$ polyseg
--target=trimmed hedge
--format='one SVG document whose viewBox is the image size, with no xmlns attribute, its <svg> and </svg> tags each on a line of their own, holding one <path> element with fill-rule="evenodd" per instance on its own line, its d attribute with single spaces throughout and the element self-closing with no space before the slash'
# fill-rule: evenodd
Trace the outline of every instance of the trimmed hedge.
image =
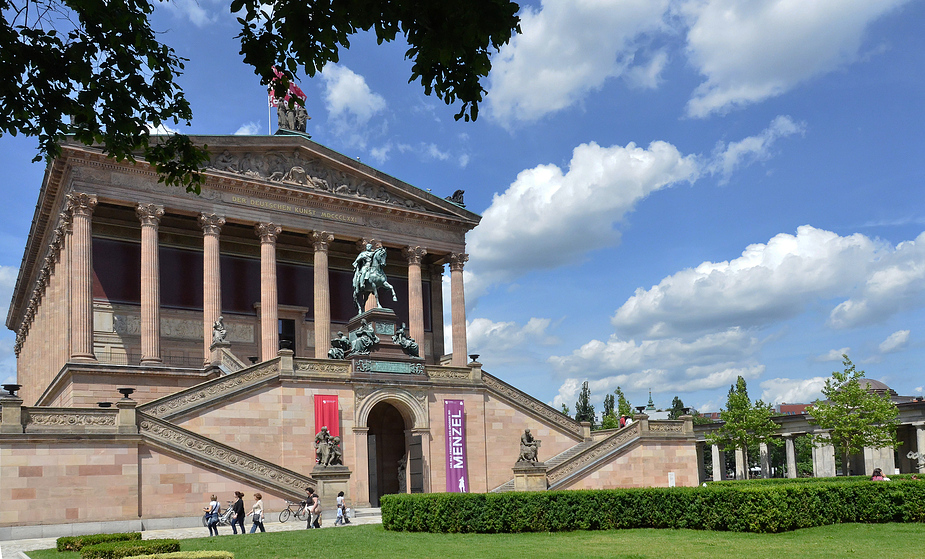
<svg viewBox="0 0 925 559">
<path fill-rule="evenodd" d="M 204 551 L 191 551 L 153 554 L 149 555 L 138 555 L 125 558 L 126 559 L 234 559 L 234 554 L 227 551 L 206 550 Z"/>
<path fill-rule="evenodd" d="M 865 479 L 811 483 L 735 485 L 717 483 L 705 487 L 464 494 L 459 493 L 390 495 L 381 497 L 383 528 L 397 531 L 498 533 L 603 530 L 626 528 L 680 528 L 743 532 L 772 533 L 839 523 L 925 522 L 925 483 L 916 481 L 874 482 Z"/>
<path fill-rule="evenodd" d="M 130 541 L 141 540 L 142 536 L 140 532 L 132 533 L 99 534 L 79 536 L 61 537 L 56 540 L 56 548 L 58 552 L 69 551 L 79 551 L 86 546 L 109 542 L 122 541 Z"/>
<path fill-rule="evenodd" d="M 81 559 L 122 559 L 128 557 L 140 555 L 174 552 L 180 551 L 179 539 L 152 539 L 135 542 L 112 542 L 86 546 L 81 551 Z"/>
</svg>

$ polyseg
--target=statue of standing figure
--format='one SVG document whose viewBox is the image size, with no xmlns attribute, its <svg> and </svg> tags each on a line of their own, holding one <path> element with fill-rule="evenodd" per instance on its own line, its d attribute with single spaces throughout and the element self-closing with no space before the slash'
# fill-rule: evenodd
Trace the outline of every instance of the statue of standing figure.
<svg viewBox="0 0 925 559">
<path fill-rule="evenodd" d="M 389 283 L 384 273 L 384 269 L 386 262 L 386 249 L 380 246 L 374 250 L 372 243 L 366 243 L 365 248 L 357 257 L 353 263 L 354 272 L 353 283 L 353 296 L 358 309 L 358 314 L 363 312 L 366 300 L 371 293 L 375 298 L 377 308 L 382 308 L 379 299 L 378 290 L 382 286 L 392 292 L 393 302 L 398 300 L 394 289 Z"/>
</svg>

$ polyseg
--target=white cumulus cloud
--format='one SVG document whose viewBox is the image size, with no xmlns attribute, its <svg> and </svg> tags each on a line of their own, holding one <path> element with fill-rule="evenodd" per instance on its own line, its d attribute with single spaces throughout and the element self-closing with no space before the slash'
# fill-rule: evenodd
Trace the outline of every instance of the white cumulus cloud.
<svg viewBox="0 0 925 559">
<path fill-rule="evenodd" d="M 843 356 L 850 354 L 850 347 L 843 347 L 839 349 L 833 349 L 824 354 L 815 357 L 813 361 L 820 362 L 842 362 L 844 358 Z"/>
<path fill-rule="evenodd" d="M 234 133 L 234 135 L 257 135 L 261 129 L 260 124 L 252 121 L 250 121 L 241 125 Z"/>
<path fill-rule="evenodd" d="M 901 330 L 894 332 L 883 342 L 879 346 L 879 351 L 882 353 L 889 353 L 896 352 L 904 348 L 908 343 L 910 334 L 910 330 Z"/>
<path fill-rule="evenodd" d="M 871 23 L 909 0 L 820 0 L 801 2 L 789 0 L 746 1 L 736 0 L 692 0 L 682 2 L 680 10 L 687 23 L 687 53 L 689 61 L 706 79 L 694 92 L 686 110 L 691 117 L 703 117 L 777 96 L 816 76 L 829 72 L 859 59 L 865 31 Z"/>
<path fill-rule="evenodd" d="M 669 0 L 600 0 L 592 1 L 544 0 L 540 10 L 525 6 L 521 14 L 522 34 L 514 37 L 493 59 L 487 103 L 490 115 L 503 123 L 535 120 L 547 114 L 570 106 L 589 92 L 600 88 L 607 79 L 623 75 L 636 68 L 635 59 L 642 46 L 639 41 L 646 34 L 665 27 L 664 18 L 670 4 Z M 636 85 L 653 84 L 665 62 L 663 55 L 654 54 L 641 65 L 646 69 L 633 71 L 631 79 Z"/>
<path fill-rule="evenodd" d="M 796 134 L 804 134 L 806 127 L 805 123 L 794 122 L 789 116 L 782 115 L 775 118 L 769 127 L 760 133 L 736 142 L 731 142 L 727 145 L 723 143 L 718 144 L 715 150 L 713 159 L 707 169 L 714 174 L 720 174 L 722 182 L 727 182 L 734 171 L 740 167 L 758 161 L 765 161 L 771 157 L 773 144 L 779 139 Z"/>
<path fill-rule="evenodd" d="M 828 377 L 814 377 L 807 379 L 774 378 L 766 380 L 760 383 L 762 390 L 761 398 L 764 402 L 772 404 L 789 403 L 809 403 L 822 397 L 821 390 Z"/>
<path fill-rule="evenodd" d="M 386 102 L 384 98 L 370 89 L 364 77 L 354 72 L 345 66 L 337 64 L 328 64 L 320 74 L 324 85 L 323 96 L 329 119 L 333 129 L 343 142 L 349 145 L 364 148 L 369 134 L 368 126 L 372 117 L 386 110 Z"/>
</svg>

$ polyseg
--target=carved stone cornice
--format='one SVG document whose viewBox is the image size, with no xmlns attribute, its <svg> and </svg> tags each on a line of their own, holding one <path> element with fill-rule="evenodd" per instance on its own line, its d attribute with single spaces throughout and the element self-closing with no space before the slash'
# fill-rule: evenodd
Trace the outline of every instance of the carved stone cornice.
<svg viewBox="0 0 925 559">
<path fill-rule="evenodd" d="M 275 243 L 282 230 L 280 226 L 270 222 L 262 222 L 255 225 L 255 233 L 260 239 L 261 243 Z"/>
<path fill-rule="evenodd" d="M 566 461 L 549 469 L 547 473 L 548 482 L 552 485 L 582 470 L 627 443 L 640 436 L 640 423 L 636 422 L 627 428 L 622 429 L 617 432 Z"/>
<path fill-rule="evenodd" d="M 409 246 L 402 249 L 402 253 L 407 259 L 409 265 L 420 265 L 422 261 L 423 257 L 427 255 L 427 251 L 425 248 L 418 246 Z"/>
<path fill-rule="evenodd" d="M 316 486 L 315 480 L 278 466 L 272 463 L 159 419 L 140 413 L 139 434 L 148 441 L 170 449 L 180 454 L 216 467 L 220 470 L 243 477 L 256 486 L 272 487 L 288 495 L 302 497 L 306 487 Z"/>
<path fill-rule="evenodd" d="M 225 217 L 213 213 L 209 214 L 201 213 L 198 217 L 198 222 L 200 227 L 205 235 L 219 235 L 221 232 L 221 228 L 225 225 L 226 221 Z"/>
<path fill-rule="evenodd" d="M 261 365 L 240 371 L 215 379 L 139 406 L 139 410 L 158 418 L 168 418 L 220 400 L 233 393 L 239 392 L 243 389 L 260 383 L 279 374 L 279 366 L 278 359 Z"/>
<path fill-rule="evenodd" d="M 450 269 L 453 271 L 462 271 L 466 262 L 469 260 L 469 255 L 465 253 L 452 253 L 448 255 L 449 259 Z"/>
<path fill-rule="evenodd" d="M 70 193 L 66 195 L 67 203 L 67 208 L 70 214 L 75 217 L 79 216 L 89 218 L 93 212 L 98 203 L 98 199 L 96 195 L 85 193 Z"/>
<path fill-rule="evenodd" d="M 582 439 L 584 434 L 581 424 L 552 407 L 547 405 L 483 371 L 482 380 L 486 388 L 498 395 L 542 418 L 556 425 L 560 428 Z"/>
<path fill-rule="evenodd" d="M 334 235 L 328 232 L 322 231 L 313 231 L 311 234 L 311 240 L 314 251 L 319 252 L 327 252 L 329 248 L 329 244 L 334 241 Z"/>
<path fill-rule="evenodd" d="M 153 203 L 145 204 L 139 203 L 135 211 L 136 215 L 143 226 L 152 226 L 156 227 L 165 213 L 164 207 Z"/>
<path fill-rule="evenodd" d="M 355 175 L 327 167 L 319 159 L 306 159 L 297 151 L 286 152 L 274 151 L 255 153 L 248 152 L 237 153 L 226 150 L 212 158 L 207 167 L 212 170 L 278 183 L 301 186 L 313 191 L 350 198 L 357 198 L 413 210 L 424 210 L 425 208 L 415 201 L 400 195 L 381 185 L 374 184 Z"/>
</svg>

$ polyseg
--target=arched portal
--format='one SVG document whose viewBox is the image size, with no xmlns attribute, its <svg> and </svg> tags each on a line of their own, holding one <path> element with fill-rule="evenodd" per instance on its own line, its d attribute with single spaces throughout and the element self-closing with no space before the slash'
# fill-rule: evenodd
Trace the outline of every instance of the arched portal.
<svg viewBox="0 0 925 559">
<path fill-rule="evenodd" d="M 406 444 L 405 431 L 412 426 L 405 424 L 405 420 L 397 408 L 384 400 L 374 405 L 368 416 L 369 499 L 372 506 L 378 507 L 381 495 L 400 493 L 399 470 L 399 463 L 406 454 Z M 404 474 L 404 467 L 400 472 Z"/>
</svg>

